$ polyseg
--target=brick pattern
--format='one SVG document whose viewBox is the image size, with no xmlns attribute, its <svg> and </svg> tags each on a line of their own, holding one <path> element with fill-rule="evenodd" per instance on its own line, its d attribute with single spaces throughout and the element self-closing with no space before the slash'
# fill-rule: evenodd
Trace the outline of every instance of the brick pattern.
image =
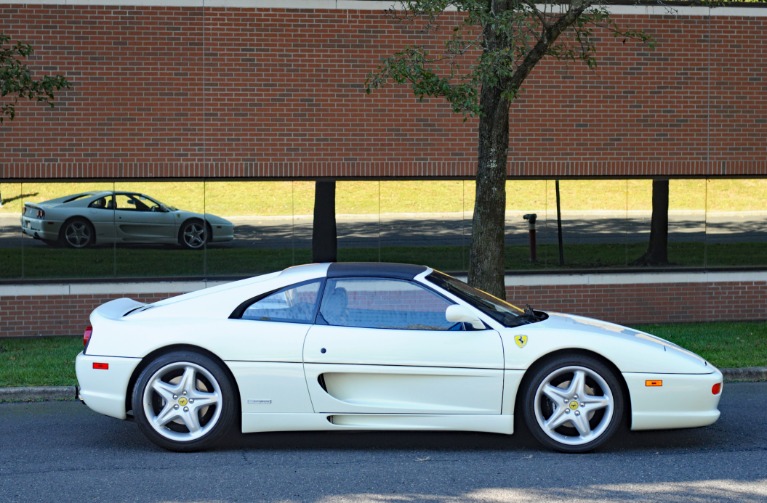
<svg viewBox="0 0 767 503">
<path fill-rule="evenodd" d="M 622 324 L 749 320 L 767 320 L 767 307 L 763 299 L 767 298 L 767 282 L 738 282 L 679 283 L 661 284 L 632 284 L 507 287 L 507 298 L 512 302 L 529 303 L 538 309 L 576 314 L 616 322 Z"/>
<path fill-rule="evenodd" d="M 407 45 L 428 40 L 418 29 L 397 25 L 383 11 L 152 7 L 11 4 L 0 6 L 0 32 L 33 44 L 36 50 L 32 63 L 37 71 L 65 73 L 75 86 L 61 95 L 54 111 L 36 103 L 19 103 L 17 119 L 0 127 L 0 179 L 141 178 L 302 178 L 471 177 L 475 170 L 476 121 L 453 114 L 444 100 L 428 99 L 420 104 L 406 87 L 393 85 L 367 96 L 363 83 L 381 57 Z M 599 32 L 598 68 L 592 71 L 580 64 L 545 60 L 533 73 L 512 110 L 509 174 L 513 177 L 647 176 L 767 176 L 767 68 L 761 35 L 767 28 L 767 18 L 619 15 L 621 25 L 645 29 L 658 42 L 655 50 Z"/>
<path fill-rule="evenodd" d="M 767 282 L 734 282 L 605 285 L 535 286 L 507 287 L 507 299 L 520 305 L 528 303 L 538 309 L 576 314 L 624 324 L 708 321 L 767 320 Z M 0 296 L 0 337 L 25 337 L 47 335 L 80 335 L 87 325 L 90 312 L 99 305 L 120 296 L 116 295 L 49 295 L 45 296 Z M 133 294 L 129 296 L 141 302 L 153 302 L 178 293 L 158 293 L 152 294 Z"/>
<path fill-rule="evenodd" d="M 80 335 L 89 323 L 90 312 L 101 304 L 125 295 L 50 295 L 30 296 L 0 296 L 0 337 L 25 337 L 55 335 Z M 151 295 L 141 294 L 133 294 L 128 296 L 140 302 L 153 302 L 178 294 L 176 293 L 159 293 Z"/>
</svg>

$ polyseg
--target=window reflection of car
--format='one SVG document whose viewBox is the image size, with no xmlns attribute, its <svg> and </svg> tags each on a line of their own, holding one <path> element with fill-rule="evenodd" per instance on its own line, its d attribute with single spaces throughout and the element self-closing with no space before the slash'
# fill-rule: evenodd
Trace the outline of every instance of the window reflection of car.
<svg viewBox="0 0 767 503">
<path fill-rule="evenodd" d="M 83 248 L 96 244 L 123 243 L 144 243 L 177 244 L 190 249 L 201 249 L 208 243 L 232 241 L 234 225 L 226 219 L 207 213 L 203 214 L 177 209 L 144 194 L 124 191 L 102 191 L 74 194 L 39 203 L 25 203 L 21 219 L 22 233 L 50 244 L 62 244 L 72 248 Z"/>
</svg>

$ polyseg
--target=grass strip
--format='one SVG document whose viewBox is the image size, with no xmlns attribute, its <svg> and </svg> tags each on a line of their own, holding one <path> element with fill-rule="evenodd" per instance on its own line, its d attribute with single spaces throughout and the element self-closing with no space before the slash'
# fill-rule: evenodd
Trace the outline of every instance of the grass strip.
<svg viewBox="0 0 767 503">
<path fill-rule="evenodd" d="M 678 344 L 700 355 L 719 368 L 740 368 L 767 365 L 767 322 L 714 322 L 702 323 L 652 325 L 636 325 L 635 328 L 654 334 Z M 71 386 L 76 384 L 74 365 L 75 356 L 82 350 L 81 337 L 62 336 L 56 337 L 13 338 L 0 339 L 0 387 L 51 386 Z"/>
<path fill-rule="evenodd" d="M 54 280 L 61 279 L 204 277 L 244 277 L 282 269 L 287 266 L 311 262 L 311 251 L 307 248 L 283 249 L 253 248 L 212 248 L 199 252 L 167 247 L 107 247 L 78 250 L 40 247 L 32 249 L 0 249 L 0 280 L 36 279 Z M 538 247 L 538 261 L 531 264 L 528 246 L 506 246 L 506 267 L 508 271 L 567 271 L 575 269 L 604 270 L 635 267 L 632 262 L 646 250 L 646 244 L 586 244 L 570 245 L 565 248 L 565 265 L 559 266 L 558 246 L 545 244 Z M 707 244 L 701 243 L 675 243 L 669 246 L 669 258 L 672 266 L 695 268 L 728 267 L 762 267 L 767 265 L 767 247 L 762 243 Z M 338 252 L 339 261 L 397 262 L 423 264 L 447 271 L 467 271 L 469 251 L 467 246 L 411 246 L 403 247 L 341 248 Z M 638 271 L 648 269 L 636 267 Z"/>
</svg>

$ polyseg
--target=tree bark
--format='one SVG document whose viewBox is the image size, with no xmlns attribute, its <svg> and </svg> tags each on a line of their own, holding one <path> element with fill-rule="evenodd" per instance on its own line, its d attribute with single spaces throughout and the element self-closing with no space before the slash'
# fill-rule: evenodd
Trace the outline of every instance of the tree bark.
<svg viewBox="0 0 767 503">
<path fill-rule="evenodd" d="M 503 97 L 501 87 L 483 87 L 480 99 L 482 113 L 479 122 L 478 165 L 476 183 L 476 198 L 473 218 L 468 277 L 469 284 L 505 300 L 506 295 L 504 281 L 506 187 L 507 161 L 509 138 L 509 101 Z"/>
<path fill-rule="evenodd" d="M 653 180 L 652 189 L 652 209 L 650 237 L 647 251 L 640 258 L 635 261 L 636 265 L 654 266 L 663 265 L 668 265 L 668 219 L 669 197 L 669 179 L 662 180 Z"/>
<path fill-rule="evenodd" d="M 337 232 L 335 206 L 335 194 L 336 184 L 335 180 L 317 180 L 315 184 L 315 196 L 312 241 L 312 262 L 337 262 Z"/>
</svg>

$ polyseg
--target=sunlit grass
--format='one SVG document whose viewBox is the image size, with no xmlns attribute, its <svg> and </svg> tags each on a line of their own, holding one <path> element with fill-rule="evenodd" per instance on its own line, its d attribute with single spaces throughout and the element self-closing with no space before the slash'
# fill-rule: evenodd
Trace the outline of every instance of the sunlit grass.
<svg viewBox="0 0 767 503">
<path fill-rule="evenodd" d="M 276 216 L 307 215 L 313 213 L 314 181 L 172 181 L 154 182 L 138 181 L 122 182 L 56 183 L 44 182 L 2 183 L 0 189 L 4 203 L 0 213 L 19 213 L 24 202 L 39 202 L 74 193 L 92 190 L 129 190 L 145 193 L 169 205 L 190 211 L 207 212 L 223 216 Z M 475 189 L 473 181 L 449 180 L 411 180 L 407 181 L 338 181 L 336 193 L 337 214 L 423 213 L 471 212 L 474 205 Z M 767 210 L 767 179 L 683 179 L 670 181 L 670 211 L 726 211 L 730 212 Z M 619 214 L 631 211 L 651 211 L 652 184 L 651 180 L 562 180 L 560 184 L 562 212 L 605 211 Z M 507 211 L 556 212 L 555 182 L 551 180 L 510 180 L 507 184 Z"/>
</svg>

